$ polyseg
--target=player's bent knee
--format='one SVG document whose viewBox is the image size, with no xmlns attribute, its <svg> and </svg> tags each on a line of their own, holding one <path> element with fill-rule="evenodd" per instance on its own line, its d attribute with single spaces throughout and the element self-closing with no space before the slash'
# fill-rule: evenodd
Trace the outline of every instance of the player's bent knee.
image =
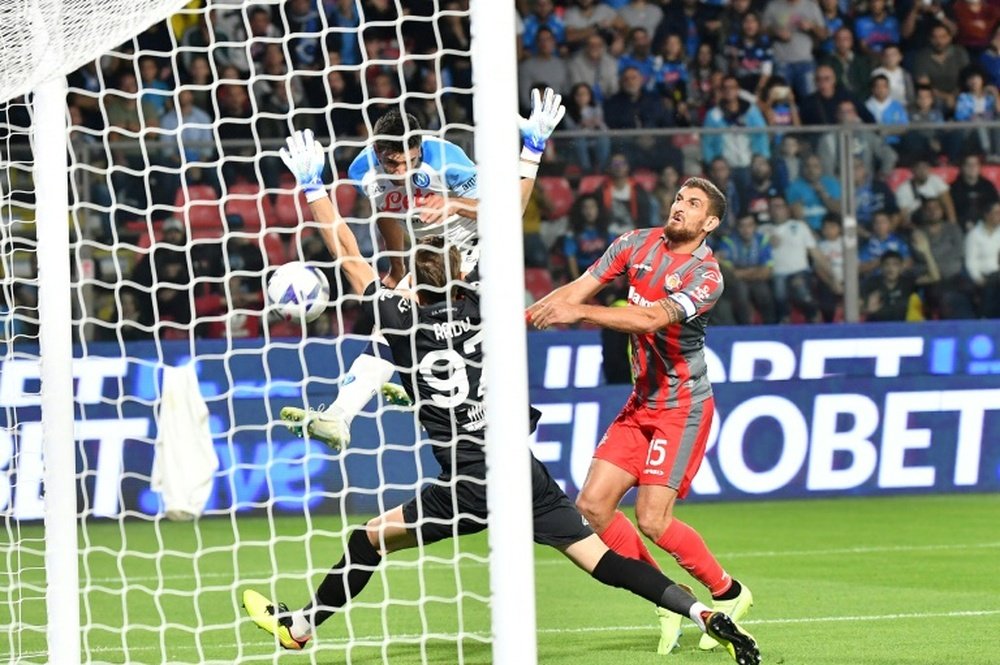
<svg viewBox="0 0 1000 665">
<path fill-rule="evenodd" d="M 610 523 L 614 515 L 614 506 L 607 506 L 605 501 L 595 499 L 590 492 L 582 492 L 577 496 L 576 503 L 576 507 L 583 516 L 596 531 L 600 531 Z"/>
<path fill-rule="evenodd" d="M 654 541 L 658 540 L 668 528 L 672 520 L 671 516 L 658 511 L 644 511 L 637 509 L 637 524 L 640 532 L 648 538 Z"/>
</svg>

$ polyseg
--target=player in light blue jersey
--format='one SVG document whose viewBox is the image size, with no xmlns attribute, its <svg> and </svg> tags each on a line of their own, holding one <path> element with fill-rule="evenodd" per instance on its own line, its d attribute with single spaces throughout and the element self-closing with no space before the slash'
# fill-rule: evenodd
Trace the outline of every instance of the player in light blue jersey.
<svg viewBox="0 0 1000 665">
<path fill-rule="evenodd" d="M 478 259 L 476 222 L 478 211 L 476 166 L 460 147 L 443 139 L 421 135 L 418 121 L 411 115 L 392 110 L 375 123 L 372 143 L 355 158 L 348 170 L 349 177 L 364 195 L 370 198 L 392 267 L 384 282 L 387 286 L 405 288 L 408 281 L 402 257 L 407 243 L 431 236 L 443 236 L 463 253 L 462 273 L 468 272 Z M 342 380 L 336 400 L 324 412 L 309 414 L 316 421 L 309 429 L 331 447 L 341 450 L 350 443 L 350 423 L 378 391 L 391 403 L 409 403 L 401 386 L 389 383 L 395 369 L 383 340 L 375 336 L 375 354 L 365 353 L 358 357 Z M 543 95 L 533 90 L 531 115 L 519 121 L 523 144 L 520 163 L 522 213 L 530 196 L 545 143 L 565 113 L 560 96 L 547 88 Z M 286 160 L 310 202 L 327 195 L 319 173 L 298 171 L 294 163 Z"/>
</svg>

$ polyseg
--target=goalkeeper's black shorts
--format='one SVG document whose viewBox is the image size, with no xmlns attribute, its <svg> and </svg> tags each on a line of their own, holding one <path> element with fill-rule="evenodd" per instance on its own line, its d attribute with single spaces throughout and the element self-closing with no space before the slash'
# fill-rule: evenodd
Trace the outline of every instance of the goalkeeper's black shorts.
<svg viewBox="0 0 1000 665">
<path fill-rule="evenodd" d="M 458 465 L 452 476 L 443 475 L 424 487 L 415 498 L 403 506 L 403 513 L 408 529 L 418 535 L 423 544 L 427 544 L 458 536 L 480 532 L 487 528 L 487 512 L 485 464 L 481 463 Z M 589 536 L 593 533 L 573 503 L 551 477 L 544 465 L 532 456 L 532 477 L 534 528 L 534 542 L 563 549 Z"/>
</svg>

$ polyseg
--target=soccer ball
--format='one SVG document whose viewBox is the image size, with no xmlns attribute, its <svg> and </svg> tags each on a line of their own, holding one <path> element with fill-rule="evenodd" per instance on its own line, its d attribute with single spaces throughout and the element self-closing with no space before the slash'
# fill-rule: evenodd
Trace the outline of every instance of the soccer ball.
<svg viewBox="0 0 1000 665">
<path fill-rule="evenodd" d="M 268 280 L 267 293 L 270 303 L 285 321 L 302 320 L 308 323 L 318 318 L 325 310 L 329 302 L 330 290 L 327 278 L 320 270 L 303 262 L 297 261 L 284 264 L 277 269 Z"/>
</svg>

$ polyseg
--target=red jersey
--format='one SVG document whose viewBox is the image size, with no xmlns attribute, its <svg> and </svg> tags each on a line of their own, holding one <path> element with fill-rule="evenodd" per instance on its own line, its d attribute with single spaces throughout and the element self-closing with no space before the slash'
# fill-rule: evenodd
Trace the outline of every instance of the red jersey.
<svg viewBox="0 0 1000 665">
<path fill-rule="evenodd" d="M 666 297 L 680 305 L 685 315 L 684 321 L 650 333 L 632 336 L 632 368 L 635 379 L 634 396 L 651 408 L 669 408 L 701 402 L 712 395 L 704 354 L 706 315 L 720 297 L 724 288 L 721 272 L 710 248 L 703 244 L 690 255 L 670 251 L 662 227 L 629 232 L 619 237 L 599 260 L 589 268 L 589 273 L 604 284 L 627 272 L 629 281 L 629 304 L 647 307 Z"/>
</svg>

